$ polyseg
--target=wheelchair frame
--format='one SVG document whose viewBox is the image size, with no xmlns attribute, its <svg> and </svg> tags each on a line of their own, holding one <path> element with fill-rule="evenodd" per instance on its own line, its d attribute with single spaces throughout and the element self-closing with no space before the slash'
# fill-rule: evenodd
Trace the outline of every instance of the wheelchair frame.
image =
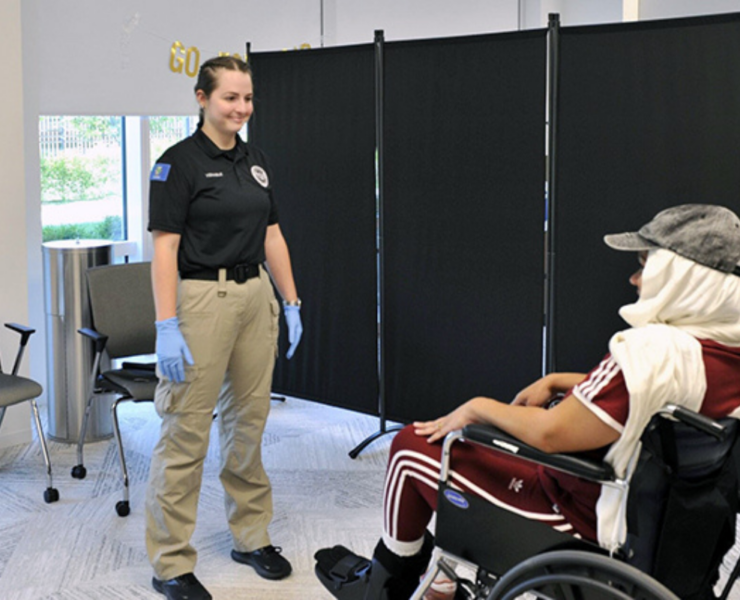
<svg viewBox="0 0 740 600">
<path fill-rule="evenodd" d="M 447 434 L 443 446 L 438 494 L 436 546 L 428 570 L 411 600 L 421 600 L 440 572 L 466 588 L 467 598 L 495 600 L 514 599 L 526 592 L 535 593 L 535 598 L 561 598 L 669 600 L 679 600 L 677 596 L 653 577 L 626 563 L 620 552 L 609 554 L 597 544 L 554 529 L 494 505 L 479 497 L 458 491 L 449 484 L 452 446 L 457 442 L 464 440 L 618 489 L 623 495 L 629 492 L 631 472 L 624 478 L 618 478 L 609 464 L 592 462 L 573 455 L 544 453 L 491 426 L 473 425 Z M 726 432 L 722 424 L 680 406 L 668 405 L 659 414 L 685 423 L 720 440 L 724 439 Z M 469 518 L 482 523 L 478 531 L 496 531 L 498 539 L 505 540 L 505 550 L 501 551 L 482 535 L 472 539 L 453 525 L 448 517 L 462 511 L 470 511 Z M 476 573 L 476 583 L 465 582 L 454 572 L 457 564 Z M 733 571 L 721 597 L 726 598 L 734 581 Z M 640 450 L 639 444 L 629 464 L 634 465 Z M 480 557 L 485 556 L 486 564 L 480 565 Z"/>
</svg>

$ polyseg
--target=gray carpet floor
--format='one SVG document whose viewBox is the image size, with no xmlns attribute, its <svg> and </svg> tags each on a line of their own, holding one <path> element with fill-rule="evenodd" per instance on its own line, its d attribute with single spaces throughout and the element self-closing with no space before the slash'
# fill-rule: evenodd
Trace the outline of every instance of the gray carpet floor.
<svg viewBox="0 0 740 600">
<path fill-rule="evenodd" d="M 85 444 L 85 463 L 89 473 L 84 481 L 70 478 L 70 469 L 77 462 L 74 445 L 50 441 L 55 483 L 61 497 L 57 503 L 45 504 L 42 497 L 46 484 L 41 451 L 37 442 L 0 449 L 0 600 L 152 600 L 164 598 L 151 589 L 151 571 L 144 548 L 143 503 L 151 450 L 156 440 L 159 421 L 151 404 L 123 403 L 120 412 L 131 485 L 131 514 L 123 519 L 114 512 L 121 486 L 116 449 L 112 439 Z M 378 429 L 379 419 L 288 397 L 287 403 L 273 402 L 264 439 L 263 458 L 274 488 L 275 515 L 271 529 L 273 544 L 281 546 L 295 569 L 288 579 L 274 583 L 258 577 L 250 567 L 236 564 L 230 558 L 231 543 L 224 519 L 221 488 L 217 476 L 217 443 L 213 443 L 206 464 L 197 525 L 193 541 L 200 555 L 195 572 L 217 600 L 263 599 L 268 600 L 326 600 L 330 598 L 313 574 L 313 554 L 318 548 L 341 543 L 369 557 L 381 531 L 382 486 L 391 435 L 384 436 L 367 447 L 355 461 L 348 456 L 349 450 Z M 736 585 L 730 599 L 740 600 L 740 585 Z M 738 556 L 738 546 L 729 553 L 732 560 Z"/>
<path fill-rule="evenodd" d="M 151 589 L 151 570 L 145 554 L 143 504 L 150 454 L 157 437 L 159 420 L 150 403 L 123 403 L 120 410 L 131 488 L 131 514 L 123 519 L 115 513 L 115 504 L 120 498 L 121 481 L 114 441 L 108 440 L 85 444 L 85 459 L 88 475 L 83 481 L 70 478 L 70 469 L 77 461 L 74 445 L 50 441 L 55 486 L 60 492 L 59 502 L 44 504 L 45 472 L 38 442 L 0 449 L 0 600 L 84 600 L 164 598 Z M 231 541 L 225 524 L 222 495 L 217 475 L 218 461 L 215 425 L 206 465 L 194 543 L 199 553 L 196 574 L 217 600 L 235 599 L 327 599 L 327 595 L 313 574 L 313 553 L 320 547 L 341 543 L 370 555 L 381 530 L 381 499 L 385 465 L 392 436 L 385 435 L 365 449 L 356 460 L 347 455 L 354 446 L 378 429 L 378 418 L 290 398 L 285 403 L 273 401 L 264 439 L 263 459 L 274 488 L 274 520 L 270 531 L 272 540 L 292 563 L 295 571 L 288 579 L 274 583 L 258 577 L 252 569 L 230 560 Z"/>
</svg>

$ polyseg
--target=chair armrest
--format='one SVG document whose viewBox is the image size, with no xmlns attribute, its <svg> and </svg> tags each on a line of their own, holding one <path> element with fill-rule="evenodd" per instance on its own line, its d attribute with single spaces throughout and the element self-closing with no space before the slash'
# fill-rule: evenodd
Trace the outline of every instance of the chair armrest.
<svg viewBox="0 0 740 600">
<path fill-rule="evenodd" d="M 574 455 L 555 453 L 546 453 L 524 443 L 492 425 L 466 425 L 462 433 L 465 439 L 501 452 L 515 456 L 561 471 L 596 482 L 615 481 L 616 479 L 612 466 L 607 463 L 588 460 Z"/>
<path fill-rule="evenodd" d="M 677 419 L 682 422 L 714 437 L 720 441 L 724 441 L 728 434 L 728 428 L 721 423 L 711 418 L 681 406 L 669 404 L 659 411 L 662 414 L 667 414 Z"/>
<path fill-rule="evenodd" d="M 90 328 L 82 328 L 78 329 L 78 333 L 92 340 L 95 344 L 95 350 L 96 354 L 101 354 L 104 350 L 108 340 L 108 336 L 100 333 Z"/>
<path fill-rule="evenodd" d="M 16 323 L 5 323 L 5 327 L 6 327 L 21 334 L 20 346 L 26 346 L 28 340 L 33 333 L 35 333 L 35 329 Z"/>
<path fill-rule="evenodd" d="M 12 372 L 13 375 L 17 375 L 21 363 L 25 348 L 31 335 L 35 333 L 35 329 L 16 323 L 5 323 L 5 327 L 17 332 L 21 335 L 21 337 Z"/>
</svg>

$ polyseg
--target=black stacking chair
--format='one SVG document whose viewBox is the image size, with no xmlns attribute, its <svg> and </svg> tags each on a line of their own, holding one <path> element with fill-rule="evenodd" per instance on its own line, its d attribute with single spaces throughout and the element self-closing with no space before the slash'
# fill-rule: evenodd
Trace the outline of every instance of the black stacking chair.
<svg viewBox="0 0 740 600">
<path fill-rule="evenodd" d="M 634 472 L 629 480 L 617 478 L 608 463 L 597 463 L 572 455 L 544 453 L 491 426 L 471 425 L 449 434 L 445 439 L 439 487 L 435 548 L 429 570 L 411 600 L 420 600 L 440 571 L 458 582 L 458 598 L 497 600 L 520 598 L 603 600 L 676 600 L 691 597 L 714 598 L 711 588 L 712 568 L 734 543 L 738 490 L 735 456 L 738 452 L 738 423 L 734 418 L 717 422 L 677 406 L 670 406 L 652 419 L 642 436 Z M 459 441 L 477 444 L 621 490 L 627 497 L 627 540 L 623 547 L 610 554 L 596 544 L 559 531 L 500 508 L 479 497 L 459 491 L 449 481 L 451 452 Z M 675 513 L 675 498 L 681 498 L 681 490 L 692 489 L 689 519 L 685 510 Z M 676 561 L 676 549 L 698 549 L 689 560 L 698 564 Z M 475 581 L 460 578 L 454 569 L 462 563 L 475 577 Z M 730 576 L 719 598 L 726 599 L 738 574 L 736 569 Z"/>
<path fill-rule="evenodd" d="M 51 464 L 47 445 L 39 415 L 38 407 L 35 399 L 42 394 L 43 390 L 40 384 L 30 379 L 17 374 L 20 366 L 24 351 L 30 337 L 36 330 L 14 323 L 6 323 L 5 327 L 17 332 L 21 337 L 13 368 L 10 374 L 3 373 L 0 365 L 0 425 L 4 418 L 7 407 L 27 401 L 31 403 L 32 411 L 47 471 L 47 487 L 44 493 L 44 499 L 47 504 L 59 500 L 58 490 L 53 487 Z"/>
<path fill-rule="evenodd" d="M 79 333 L 94 342 L 95 356 L 90 378 L 90 395 L 88 399 L 77 447 L 78 463 L 72 470 L 72 477 L 83 480 L 87 474 L 83 458 L 83 446 L 92 405 L 96 398 L 113 394 L 117 396 L 111 407 L 113 426 L 123 481 L 123 499 L 116 504 L 116 513 L 123 518 L 130 513 L 129 490 L 129 481 L 117 411 L 120 402 L 131 400 L 137 402 L 153 400 L 158 380 L 155 371 L 155 363 L 122 362 L 120 367 L 101 372 L 101 364 L 105 358 L 118 361 L 154 354 L 156 337 L 155 313 L 151 282 L 151 265 L 147 262 L 94 267 L 86 272 L 92 317 L 93 327 L 80 329 Z"/>
</svg>

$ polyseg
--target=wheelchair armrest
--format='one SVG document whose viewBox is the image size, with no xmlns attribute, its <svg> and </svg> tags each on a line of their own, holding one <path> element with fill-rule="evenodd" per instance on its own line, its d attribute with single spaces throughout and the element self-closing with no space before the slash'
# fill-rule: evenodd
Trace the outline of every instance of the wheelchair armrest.
<svg viewBox="0 0 740 600">
<path fill-rule="evenodd" d="M 596 482 L 614 481 L 616 478 L 612 466 L 604 462 L 594 462 L 571 454 L 546 453 L 524 443 L 510 435 L 493 426 L 473 424 L 463 428 L 463 437 L 468 440 L 488 447 L 495 450 L 541 464 L 545 466 Z"/>
<path fill-rule="evenodd" d="M 108 340 L 108 336 L 100 333 L 90 328 L 82 328 L 78 329 L 78 333 L 92 340 L 95 344 L 95 350 L 96 354 L 101 354 L 104 350 Z"/>
<path fill-rule="evenodd" d="M 670 404 L 660 410 L 660 414 L 667 414 L 679 420 L 680 421 L 714 437 L 720 441 L 724 441 L 728 434 L 727 428 L 722 424 L 706 416 L 681 406 Z"/>
</svg>

